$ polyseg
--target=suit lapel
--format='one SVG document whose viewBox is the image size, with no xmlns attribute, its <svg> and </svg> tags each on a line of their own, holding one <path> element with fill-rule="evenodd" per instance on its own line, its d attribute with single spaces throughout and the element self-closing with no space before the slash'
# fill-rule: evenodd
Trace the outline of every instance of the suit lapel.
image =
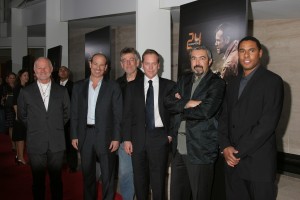
<svg viewBox="0 0 300 200">
<path fill-rule="evenodd" d="M 100 89 L 98 95 L 96 105 L 96 107 L 101 105 L 101 101 L 102 101 L 105 95 L 107 88 L 107 80 L 103 78 Z"/>
<path fill-rule="evenodd" d="M 83 84 L 83 91 L 82 89 L 83 95 L 83 105 L 85 106 L 84 109 L 86 111 L 86 115 L 87 115 L 88 109 L 88 97 L 89 87 L 90 79 L 89 78 L 85 79 L 85 80 Z"/>
<path fill-rule="evenodd" d="M 50 94 L 49 99 L 47 113 L 51 108 L 52 104 L 55 98 L 56 92 L 57 94 L 56 89 L 57 89 L 55 84 L 52 80 L 50 90 Z"/>
<path fill-rule="evenodd" d="M 239 97 L 238 101 L 242 101 L 245 97 L 243 96 L 247 96 L 247 94 L 251 88 L 255 86 L 256 81 L 263 72 L 264 70 L 260 65 L 254 73 L 252 77 L 247 84 L 244 89 L 240 96 L 240 99 Z M 237 94 L 238 94 L 239 87 L 241 78 L 240 77 L 238 84 L 235 85 L 238 85 Z"/>
<path fill-rule="evenodd" d="M 197 94 L 201 93 L 208 83 L 208 81 L 211 77 L 212 76 L 212 72 L 210 71 L 207 72 L 207 73 L 202 79 L 196 88 L 193 94 L 192 100 L 193 99 L 195 99 L 195 95 L 199 95 Z"/>
</svg>

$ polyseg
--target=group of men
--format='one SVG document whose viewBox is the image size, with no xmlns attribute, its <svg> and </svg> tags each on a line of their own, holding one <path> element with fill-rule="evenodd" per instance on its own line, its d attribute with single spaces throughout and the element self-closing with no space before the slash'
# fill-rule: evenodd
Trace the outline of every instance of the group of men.
<svg viewBox="0 0 300 200">
<path fill-rule="evenodd" d="M 214 164 L 220 151 L 225 157 L 226 196 L 228 200 L 253 199 L 275 199 L 276 150 L 275 131 L 281 113 L 283 98 L 283 83 L 281 78 L 259 64 L 262 53 L 261 44 L 256 38 L 248 36 L 242 39 L 238 45 L 239 62 L 242 68 L 238 76 L 227 83 L 211 71 L 212 57 L 210 50 L 202 45 L 194 47 L 190 52 L 191 72 L 183 75 L 177 83 L 157 76 L 160 69 L 160 56 L 154 49 L 148 49 L 143 53 L 141 61 L 143 72 L 139 69 L 140 57 L 135 48 L 124 48 L 120 54 L 120 63 L 125 74 L 116 81 L 105 79 L 108 59 L 103 53 L 94 54 L 90 61 L 90 78 L 74 83 L 71 107 L 67 90 L 51 81 L 52 64 L 47 58 L 40 58 L 35 61 L 34 70 L 38 79 L 35 83 L 22 90 L 18 100 L 18 115 L 27 127 L 28 153 L 32 170 L 34 199 L 45 199 L 45 171 L 47 166 L 49 173 L 52 199 L 63 199 L 62 188 L 61 171 L 65 146 L 64 125 L 70 117 L 70 133 L 73 147 L 80 152 L 83 177 L 84 199 L 97 200 L 96 173 L 96 161 L 100 162 L 102 181 L 102 199 L 114 199 L 115 186 L 114 177 L 117 151 L 119 156 L 119 182 L 121 194 L 125 200 L 130 199 L 147 200 L 150 193 L 154 200 L 166 199 L 166 180 L 169 149 L 172 145 L 171 183 L 170 200 L 194 199 L 210 200 L 214 173 Z"/>
</svg>

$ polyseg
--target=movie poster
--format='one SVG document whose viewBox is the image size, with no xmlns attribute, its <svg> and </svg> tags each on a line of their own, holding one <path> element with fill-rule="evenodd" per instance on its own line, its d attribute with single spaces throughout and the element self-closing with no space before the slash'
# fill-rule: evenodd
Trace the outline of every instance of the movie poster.
<svg viewBox="0 0 300 200">
<path fill-rule="evenodd" d="M 89 77 L 90 75 L 90 69 L 89 62 L 92 56 L 96 53 L 102 53 L 107 56 L 107 57 L 110 61 L 111 50 L 110 45 L 111 47 L 110 40 L 110 35 L 111 31 L 109 26 L 102 28 L 91 32 L 86 34 L 85 37 L 85 77 Z M 108 67 L 105 76 L 109 78 L 110 73 L 110 62 L 108 62 Z"/>
<path fill-rule="evenodd" d="M 212 0 L 210 1 L 198 1 L 183 5 L 180 8 L 180 32 L 179 43 L 178 76 L 190 70 L 189 50 L 195 45 L 204 45 L 212 51 L 213 63 L 211 67 L 212 71 L 227 81 L 238 74 L 238 54 L 237 47 L 239 40 L 245 36 L 247 32 L 248 6 L 248 0 Z"/>
</svg>

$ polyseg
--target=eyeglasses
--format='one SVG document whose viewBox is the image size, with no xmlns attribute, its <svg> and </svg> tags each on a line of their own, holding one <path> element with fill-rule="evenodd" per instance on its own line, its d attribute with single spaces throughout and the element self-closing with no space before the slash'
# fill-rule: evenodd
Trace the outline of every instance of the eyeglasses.
<svg viewBox="0 0 300 200">
<path fill-rule="evenodd" d="M 135 58 L 131 58 L 127 60 L 126 59 L 122 59 L 121 62 L 122 64 L 131 63 L 135 62 L 136 59 Z"/>
</svg>

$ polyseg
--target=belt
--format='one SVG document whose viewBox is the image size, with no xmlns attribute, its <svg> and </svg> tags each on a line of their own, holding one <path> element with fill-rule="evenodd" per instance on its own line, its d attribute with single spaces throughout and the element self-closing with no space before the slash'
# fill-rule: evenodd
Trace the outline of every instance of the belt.
<svg viewBox="0 0 300 200">
<path fill-rule="evenodd" d="M 93 124 L 87 124 L 86 127 L 89 128 L 95 128 L 95 125 Z"/>
</svg>

